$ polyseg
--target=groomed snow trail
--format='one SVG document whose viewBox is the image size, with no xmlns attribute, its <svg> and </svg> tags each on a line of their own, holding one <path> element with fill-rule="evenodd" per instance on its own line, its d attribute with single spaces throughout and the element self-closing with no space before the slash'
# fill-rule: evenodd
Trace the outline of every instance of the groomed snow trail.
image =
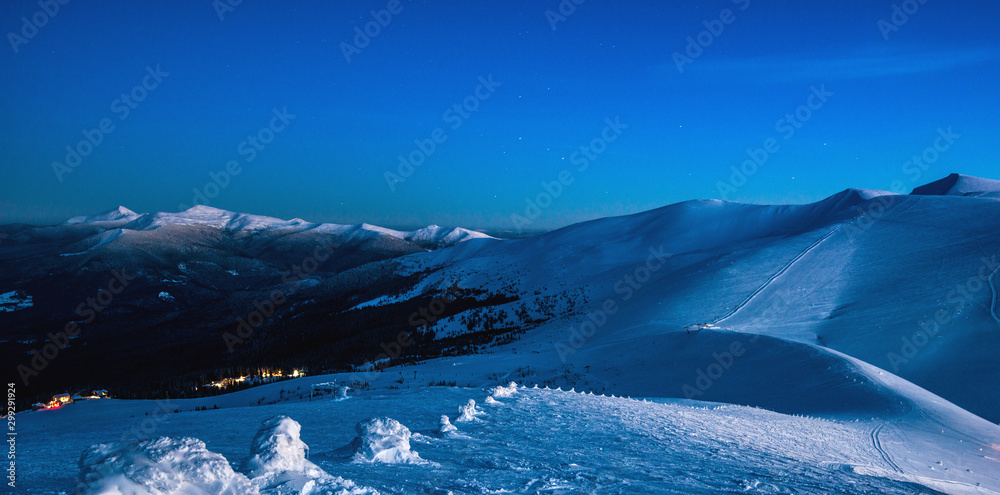
<svg viewBox="0 0 1000 495">
<path fill-rule="evenodd" d="M 844 227 L 840 226 L 825 235 L 810 245 L 801 252 L 770 277 L 759 287 L 731 311 L 713 321 L 711 325 L 718 325 L 724 321 L 732 317 L 746 306 L 770 285 L 799 261 L 815 249 L 832 236 L 841 231 Z"/>
</svg>

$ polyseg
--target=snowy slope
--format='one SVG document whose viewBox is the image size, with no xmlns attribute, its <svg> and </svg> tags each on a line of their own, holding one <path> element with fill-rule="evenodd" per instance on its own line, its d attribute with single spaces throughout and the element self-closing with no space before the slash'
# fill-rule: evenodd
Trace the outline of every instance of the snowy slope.
<svg viewBox="0 0 1000 495">
<path fill-rule="evenodd" d="M 709 201 L 688 202 L 630 216 L 590 221 L 527 239 L 488 244 L 471 244 L 444 251 L 405 257 L 411 273 L 423 273 L 420 293 L 441 292 L 453 284 L 493 291 L 517 292 L 529 306 L 536 294 L 561 294 L 581 288 L 586 295 L 585 306 L 539 330 L 550 351 L 559 345 L 580 344 L 570 350 L 602 357 L 612 348 L 621 356 L 615 368 L 629 368 L 625 360 L 633 348 L 649 349 L 650 339 L 664 339 L 658 352 L 674 357 L 689 325 L 711 323 L 743 333 L 836 350 L 902 376 L 992 421 L 1000 421 L 1000 394 L 989 393 L 1000 380 L 1000 368 L 993 357 L 1000 344 L 996 272 L 1000 269 L 1000 204 L 990 199 L 953 196 L 899 196 L 871 191 L 849 190 L 812 205 L 762 206 Z M 596 331 L 586 325 L 588 312 L 602 322 L 606 302 L 617 309 Z M 718 348 L 693 345 L 691 352 L 710 355 Z M 441 323 L 447 335 L 456 334 L 452 322 L 461 315 Z M 658 391 L 676 397 L 680 387 L 674 386 Z M 925 324 L 937 329 L 931 337 L 920 333 Z M 581 329 L 595 334 L 578 338 Z M 594 363 L 580 359 L 581 368 Z"/>
</svg>

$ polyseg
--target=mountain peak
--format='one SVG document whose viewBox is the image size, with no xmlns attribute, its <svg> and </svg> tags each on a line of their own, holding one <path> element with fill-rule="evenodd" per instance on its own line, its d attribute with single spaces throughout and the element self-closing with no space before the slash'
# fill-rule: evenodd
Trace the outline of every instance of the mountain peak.
<svg viewBox="0 0 1000 495">
<path fill-rule="evenodd" d="M 215 215 L 232 214 L 232 212 L 213 207 L 206 205 L 195 205 L 178 214 L 206 215 L 205 214 Z"/>
<path fill-rule="evenodd" d="M 71 218 L 64 223 L 67 225 L 113 222 L 125 221 L 129 222 L 141 216 L 141 215 L 123 206 L 119 206 L 116 208 L 105 211 L 92 216 L 79 216 Z"/>
<path fill-rule="evenodd" d="M 1000 181 L 953 173 L 946 177 L 939 180 L 914 189 L 911 195 L 926 196 L 979 196 L 1000 193 Z"/>
</svg>

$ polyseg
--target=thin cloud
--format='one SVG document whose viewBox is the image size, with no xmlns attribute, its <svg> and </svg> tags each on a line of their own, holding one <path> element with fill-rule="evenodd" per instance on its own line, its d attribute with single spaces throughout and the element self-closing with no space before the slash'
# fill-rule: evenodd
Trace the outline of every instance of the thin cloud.
<svg viewBox="0 0 1000 495">
<path fill-rule="evenodd" d="M 982 48 L 969 50 L 939 50 L 834 58 L 790 58 L 764 57 L 712 60 L 709 54 L 704 55 L 701 60 L 695 60 L 685 68 L 683 76 L 705 76 L 730 81 L 734 79 L 770 83 L 791 83 L 807 81 L 846 79 L 867 79 L 938 72 L 984 64 L 1000 62 L 1000 48 Z M 672 65 L 671 70 L 677 71 Z"/>
</svg>

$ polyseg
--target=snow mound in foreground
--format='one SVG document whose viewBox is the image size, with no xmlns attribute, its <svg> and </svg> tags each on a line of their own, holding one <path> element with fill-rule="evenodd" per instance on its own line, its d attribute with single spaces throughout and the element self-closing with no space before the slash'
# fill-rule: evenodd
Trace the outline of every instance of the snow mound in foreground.
<svg viewBox="0 0 1000 495">
<path fill-rule="evenodd" d="M 357 424 L 356 429 L 359 437 L 354 442 L 357 449 L 354 457 L 356 462 L 363 462 L 393 464 L 423 464 L 427 462 L 420 458 L 417 452 L 411 450 L 410 445 L 411 431 L 405 426 L 392 418 L 373 418 Z"/>
<path fill-rule="evenodd" d="M 339 477 L 333 477 L 307 459 L 309 448 L 300 438 L 301 425 L 289 417 L 281 415 L 265 421 L 255 435 L 251 449 L 251 456 L 244 463 L 243 471 L 253 478 L 252 482 L 265 494 L 321 494 L 352 495 L 373 494 L 378 492 L 358 486 L 351 482 Z"/>
<path fill-rule="evenodd" d="M 484 412 L 477 409 L 475 400 L 471 399 L 467 404 L 459 406 L 459 416 L 456 420 L 456 422 L 470 422 L 478 420 L 477 416 L 484 415 Z"/>
<path fill-rule="evenodd" d="M 299 494 L 322 495 L 369 495 L 379 493 L 338 477 L 331 476 L 307 459 L 308 447 L 299 437 L 300 424 L 285 416 L 279 416 L 264 422 L 253 440 L 251 455 L 244 463 L 244 470 L 251 477 L 234 471 L 224 456 L 207 450 L 203 441 L 193 438 L 163 438 L 136 443 L 101 444 L 85 450 L 80 459 L 80 474 L 77 492 L 87 494 L 170 495 L 205 494 L 236 495 L 284 495 Z"/>
<path fill-rule="evenodd" d="M 224 495 L 256 495 L 260 491 L 243 475 L 235 472 L 223 455 L 209 451 L 201 440 L 190 438 L 160 438 L 136 443 L 100 444 L 85 450 L 79 461 L 80 475 L 77 493 L 89 494 L 179 495 L 193 493 L 210 493 Z"/>
<path fill-rule="evenodd" d="M 311 468 L 319 469 L 307 460 L 308 452 L 308 447 L 300 438 L 301 427 L 297 422 L 286 416 L 278 416 L 264 422 L 253 439 L 251 450 L 251 457 L 245 461 L 243 469 L 249 476 L 256 477 L 288 471 L 293 472 L 304 472 Z"/>
<path fill-rule="evenodd" d="M 490 390 L 490 395 L 496 398 L 510 398 L 517 392 L 518 386 L 516 382 L 510 382 L 510 384 L 506 386 L 499 386 L 494 388 Z"/>
<path fill-rule="evenodd" d="M 450 418 L 446 415 L 442 415 L 440 419 L 440 425 L 439 432 L 442 434 L 447 434 L 456 432 L 459 429 L 450 422 Z"/>
</svg>

